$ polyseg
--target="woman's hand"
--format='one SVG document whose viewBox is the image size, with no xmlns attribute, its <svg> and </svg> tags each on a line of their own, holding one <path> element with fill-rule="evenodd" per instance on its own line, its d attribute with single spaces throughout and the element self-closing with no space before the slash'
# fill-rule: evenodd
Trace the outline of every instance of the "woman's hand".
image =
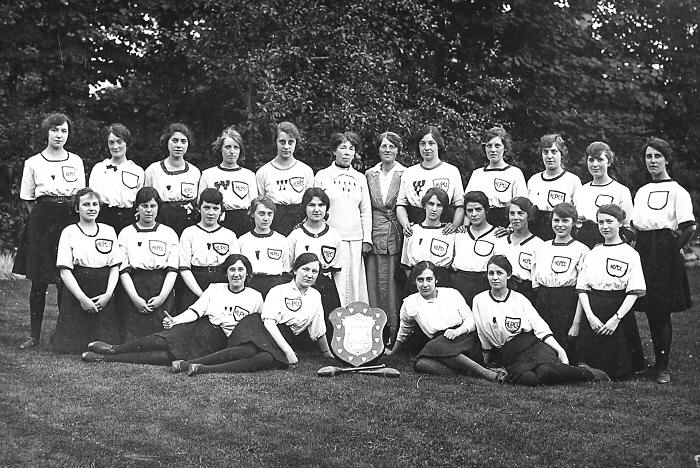
<svg viewBox="0 0 700 468">
<path fill-rule="evenodd" d="M 459 336 L 455 329 L 446 329 L 444 333 L 445 338 L 450 339 L 448 340 L 453 340 Z"/>
<path fill-rule="evenodd" d="M 512 232 L 509 228 L 506 228 L 501 226 L 497 226 L 494 232 L 494 236 L 498 238 L 504 237 L 508 235 Z"/>
<path fill-rule="evenodd" d="M 147 304 L 151 310 L 154 310 L 158 308 L 165 302 L 165 298 L 159 295 L 154 297 L 153 297 L 148 300 Z"/>
<path fill-rule="evenodd" d="M 403 233 L 405 237 L 409 237 L 413 234 L 412 225 L 409 223 L 407 223 L 406 226 L 403 227 Z"/>
<path fill-rule="evenodd" d="M 595 315 L 591 314 L 591 315 L 586 317 L 593 331 L 597 334 L 601 334 L 601 330 L 603 326 L 603 324 Z"/>
<path fill-rule="evenodd" d="M 577 337 L 579 333 L 579 325 L 577 322 L 573 322 L 568 332 L 568 336 L 573 337 Z"/>
<path fill-rule="evenodd" d="M 557 352 L 560 362 L 564 364 L 569 364 L 569 360 L 567 355 L 565 351 L 562 348 L 561 350 Z"/>
<path fill-rule="evenodd" d="M 111 295 L 109 295 L 105 293 L 106 294 L 99 295 L 92 298 L 91 299 L 95 305 L 97 309 L 97 311 L 100 311 L 104 309 L 110 300 L 111 299 Z"/>
<path fill-rule="evenodd" d="M 290 366 L 298 363 L 298 358 L 294 351 L 290 349 L 288 352 L 285 352 L 285 357 L 287 360 Z"/>
<path fill-rule="evenodd" d="M 614 314 L 601 328 L 599 334 L 607 336 L 612 335 L 615 331 L 619 325 L 620 321 L 617 314 Z"/>
<path fill-rule="evenodd" d="M 80 302 L 81 309 L 89 313 L 97 313 L 98 309 L 93 299 L 89 298 L 86 296 L 84 297 L 79 299 L 79 304 Z"/>
<path fill-rule="evenodd" d="M 368 242 L 363 242 L 362 245 L 362 254 L 367 254 L 371 252 L 372 248 L 372 244 Z"/>
<path fill-rule="evenodd" d="M 442 233 L 446 235 L 452 234 L 452 233 L 456 232 L 457 228 L 454 224 L 450 222 L 451 223 L 446 223 L 442 230 Z"/>
<path fill-rule="evenodd" d="M 466 233 L 468 230 L 468 225 L 460 225 L 456 230 L 457 233 Z"/>
<path fill-rule="evenodd" d="M 387 356 L 391 356 L 393 350 L 387 347 L 385 347 L 384 351 L 384 355 Z"/>
</svg>

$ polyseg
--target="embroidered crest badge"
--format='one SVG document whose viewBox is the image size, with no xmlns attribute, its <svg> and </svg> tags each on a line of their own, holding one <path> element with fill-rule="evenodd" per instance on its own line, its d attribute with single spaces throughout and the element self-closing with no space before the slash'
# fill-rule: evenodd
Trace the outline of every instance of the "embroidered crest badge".
<svg viewBox="0 0 700 468">
<path fill-rule="evenodd" d="M 509 181 L 498 178 L 494 178 L 494 189 L 498 192 L 504 192 L 509 189 L 509 188 L 511 184 Z"/>
<path fill-rule="evenodd" d="M 335 258 L 337 249 L 335 247 L 325 246 L 321 246 L 321 252 L 323 259 L 326 264 L 331 264 Z"/>
<path fill-rule="evenodd" d="M 378 308 L 371 308 L 365 302 L 354 302 L 345 307 L 336 308 L 330 315 L 329 319 L 332 324 L 333 334 L 330 347 L 333 354 L 340 360 L 354 366 L 369 364 L 383 355 L 384 347 L 382 335 L 387 319 L 385 312 Z"/>
<path fill-rule="evenodd" d="M 274 260 L 280 260 L 282 256 L 282 250 L 280 249 L 276 249 L 268 248 L 267 251 L 267 255 L 269 259 Z"/>
<path fill-rule="evenodd" d="M 512 333 L 516 333 L 519 331 L 521 324 L 521 318 L 516 318 L 506 317 L 505 320 L 505 326 L 506 330 Z"/>
<path fill-rule="evenodd" d="M 249 186 L 247 183 L 238 181 L 232 181 L 232 190 L 235 195 L 241 200 L 245 199 L 248 195 L 249 191 Z"/>
<path fill-rule="evenodd" d="M 302 301 L 301 297 L 298 297 L 294 298 L 285 298 L 285 305 L 287 309 L 293 312 L 296 312 L 300 309 L 302 305 Z"/>
<path fill-rule="evenodd" d="M 616 259 L 608 258 L 606 261 L 606 270 L 609 275 L 613 277 L 620 278 L 624 276 L 627 272 L 628 268 L 628 263 Z"/>
<path fill-rule="evenodd" d="M 296 192 L 298 193 L 302 193 L 304 191 L 305 187 L 305 179 L 302 177 L 293 177 L 289 179 L 289 184 L 292 189 Z"/>
<path fill-rule="evenodd" d="M 157 240 L 149 240 L 149 249 L 151 253 L 157 256 L 165 256 L 167 250 L 165 242 Z"/>
<path fill-rule="evenodd" d="M 212 247 L 216 253 L 222 256 L 227 255 L 229 251 L 229 244 L 225 243 L 218 242 L 214 242 L 213 244 L 212 242 Z"/>
<path fill-rule="evenodd" d="M 107 254 L 111 252 L 112 250 L 113 245 L 113 241 L 108 239 L 96 239 L 95 242 L 95 247 L 98 252 L 103 254 Z"/>
<path fill-rule="evenodd" d="M 63 177 L 66 182 L 73 182 L 77 181 L 78 177 L 77 171 L 74 167 L 70 166 L 62 166 L 62 173 Z"/>
<path fill-rule="evenodd" d="M 571 264 L 572 259 L 568 257 L 558 256 L 553 256 L 551 264 L 551 268 L 554 273 L 564 273 L 568 271 Z"/>
<path fill-rule="evenodd" d="M 566 197 L 565 193 L 560 191 L 554 190 L 549 190 L 548 195 L 548 202 L 551 207 L 555 207 L 560 204 L 566 201 Z"/>
</svg>

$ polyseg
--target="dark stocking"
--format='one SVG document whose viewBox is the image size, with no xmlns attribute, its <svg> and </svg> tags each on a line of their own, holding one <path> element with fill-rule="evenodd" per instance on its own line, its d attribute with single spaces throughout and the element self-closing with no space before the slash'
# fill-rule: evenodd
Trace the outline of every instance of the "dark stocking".
<svg viewBox="0 0 700 468">
<path fill-rule="evenodd" d="M 668 370 L 672 338 L 672 323 L 670 314 L 662 313 L 646 312 L 655 354 L 655 363 L 654 367 L 659 371 L 666 371 Z"/>
<path fill-rule="evenodd" d="M 40 337 L 44 313 L 48 283 L 32 281 L 30 292 L 29 304 L 30 306 L 30 318 L 31 336 L 38 340 Z"/>
<path fill-rule="evenodd" d="M 592 381 L 594 377 L 591 372 L 583 368 L 576 367 L 561 363 L 544 363 L 537 366 L 532 370 L 522 374 L 513 382 L 522 385 L 530 386 L 547 385 L 552 385 L 571 382 L 583 382 Z"/>
<path fill-rule="evenodd" d="M 263 351 L 258 353 L 251 357 L 216 365 L 203 365 L 198 369 L 198 373 L 236 373 L 253 372 L 263 370 L 271 369 L 275 368 L 275 360 L 271 354 Z"/>
<path fill-rule="evenodd" d="M 167 351 L 157 350 L 155 351 L 134 352 L 118 354 L 106 354 L 102 356 L 106 362 L 119 362 L 139 364 L 162 365 L 169 365 L 173 359 L 173 356 Z"/>
<path fill-rule="evenodd" d="M 181 367 L 186 368 L 190 364 L 196 363 L 206 365 L 216 365 L 228 363 L 232 361 L 247 359 L 252 357 L 260 351 L 253 344 L 242 344 L 244 345 L 224 349 L 220 351 L 192 360 L 183 362 Z"/>
<path fill-rule="evenodd" d="M 134 353 L 139 353 L 149 351 L 168 351 L 169 347 L 166 339 L 160 336 L 154 335 L 149 335 L 144 337 L 138 338 L 119 345 L 113 345 L 113 347 L 115 354 Z"/>
<path fill-rule="evenodd" d="M 493 371 L 483 367 L 468 357 L 462 354 L 455 355 L 457 356 L 440 357 L 439 360 L 449 367 L 471 376 L 480 377 L 487 380 L 494 381 L 498 374 Z"/>
</svg>

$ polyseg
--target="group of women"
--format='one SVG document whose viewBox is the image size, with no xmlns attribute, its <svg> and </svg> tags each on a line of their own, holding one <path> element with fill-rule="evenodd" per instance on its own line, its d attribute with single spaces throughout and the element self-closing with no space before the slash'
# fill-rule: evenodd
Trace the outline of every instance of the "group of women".
<svg viewBox="0 0 700 468">
<path fill-rule="evenodd" d="M 539 144 L 545 169 L 525 182 L 522 171 L 504 161 L 511 148 L 510 136 L 499 126 L 486 131 L 482 142 L 488 164 L 474 171 L 463 191 L 459 169 L 440 159 L 445 150 L 444 140 L 435 126 L 419 130 L 414 149 L 423 162 L 406 168 L 396 160 L 403 149 L 402 138 L 390 131 L 377 137 L 380 162 L 363 175 L 352 167 L 360 141 L 354 132 L 337 133 L 331 138 L 332 164 L 316 173 L 293 156 L 301 135 L 291 122 L 280 122 L 275 133 L 277 155 L 255 173 L 238 165 L 245 148 L 239 132 L 227 127 L 211 146 L 222 163 L 201 172 L 184 158 L 193 136 L 183 123 L 170 124 L 159 140 L 167 156 L 143 170 L 125 156 L 132 139 L 126 126 L 113 123 L 105 131 L 110 157 L 94 166 L 86 189 L 82 159 L 64 149 L 71 123 L 64 114 L 50 114 L 41 125 L 49 140 L 45 149 L 25 162 L 20 196 L 30 210 L 14 270 L 33 280 L 30 295 L 31 335 L 20 347 L 29 348 L 39 343 L 47 284 L 55 282 L 59 288 L 59 317 L 52 341 L 58 351 L 83 352 L 83 359 L 166 364 L 189 373 L 247 371 L 295 364 L 295 347 L 315 341 L 324 355 L 331 355 L 326 342 L 327 317 L 333 309 L 361 300 L 388 313 L 387 343 L 395 353 L 418 326 L 429 340 L 416 359 L 416 369 L 440 373 L 460 372 L 493 380 L 531 385 L 625 377 L 643 369 L 644 361 L 633 308 L 647 312 L 657 363 L 644 372 L 661 383 L 670 381 L 671 313 L 690 308 L 688 285 L 679 250 L 691 239 L 695 226 L 689 194 L 668 176 L 672 148 L 663 140 L 651 139 L 645 146 L 645 162 L 653 181 L 640 189 L 632 205 L 630 191 L 607 173 L 615 157 L 606 143 L 594 142 L 585 150 L 592 181 L 582 186 L 579 178 L 562 167 L 568 151 L 560 135 L 544 135 Z M 636 241 L 638 253 L 624 241 Z"/>
</svg>

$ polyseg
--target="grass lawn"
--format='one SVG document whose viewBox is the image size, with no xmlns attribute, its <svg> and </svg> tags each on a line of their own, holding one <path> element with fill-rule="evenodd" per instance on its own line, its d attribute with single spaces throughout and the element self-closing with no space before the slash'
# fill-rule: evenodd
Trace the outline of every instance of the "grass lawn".
<svg viewBox="0 0 700 468">
<path fill-rule="evenodd" d="M 674 315 L 673 383 L 663 386 L 646 381 L 535 388 L 493 384 L 469 378 L 430 376 L 414 373 L 407 355 L 383 359 L 403 373 L 398 380 L 351 374 L 325 379 L 315 377 L 316 370 L 330 362 L 312 354 L 300 356 L 300 364 L 291 370 L 237 375 L 205 375 L 190 378 L 171 374 L 167 368 L 125 364 L 85 364 L 76 356 L 51 353 L 47 340 L 55 326 L 56 308 L 53 291 L 49 296 L 41 347 L 22 352 L 16 347 L 28 333 L 28 282 L 0 281 L 0 433 L 3 443 L 0 466 L 350 466 L 485 466 L 695 466 L 694 456 L 700 453 L 700 338 L 700 268 L 689 271 L 696 306 L 691 311 Z M 637 315 L 648 356 L 652 356 L 645 317 Z"/>
</svg>

